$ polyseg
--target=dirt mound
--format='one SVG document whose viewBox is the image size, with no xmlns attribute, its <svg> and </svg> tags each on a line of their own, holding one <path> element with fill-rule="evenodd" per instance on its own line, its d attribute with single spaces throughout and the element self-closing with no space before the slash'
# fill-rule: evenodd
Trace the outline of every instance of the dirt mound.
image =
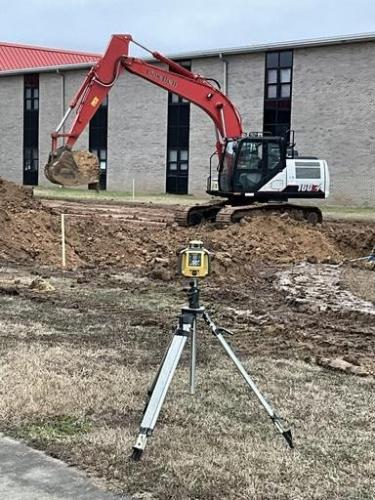
<svg viewBox="0 0 375 500">
<path fill-rule="evenodd" d="M 325 232 L 330 238 L 334 240 L 338 248 L 344 253 L 347 258 L 353 257 L 352 258 L 369 255 L 375 244 L 375 224 L 366 224 L 355 222 L 351 223 L 345 222 L 333 222 L 325 226 Z"/>
<path fill-rule="evenodd" d="M 17 185 L 0 178 L 0 259 L 5 261 L 30 263 L 34 261 L 40 264 L 55 265 L 60 262 L 60 254 L 59 221 L 52 211 L 43 207 L 40 201 L 33 198 L 32 190 Z M 72 262 L 79 260 L 70 247 L 67 251 Z"/>
<path fill-rule="evenodd" d="M 292 220 L 284 220 L 277 216 L 258 216 L 238 224 L 222 229 L 215 228 L 212 224 L 193 228 L 168 227 L 161 229 L 142 227 L 130 227 L 117 221 L 104 222 L 98 218 L 92 217 L 83 221 L 70 219 L 67 223 L 68 242 L 74 249 L 80 261 L 84 262 L 90 267 L 118 267 L 150 273 L 151 277 L 169 280 L 175 275 L 178 251 L 185 247 L 191 239 L 201 239 L 210 251 L 214 252 L 214 274 L 221 275 L 227 279 L 239 279 L 253 273 L 253 263 L 260 261 L 270 261 L 280 263 L 296 262 L 307 259 L 312 262 L 341 260 L 342 256 L 335 246 L 324 233 L 303 223 Z"/>
<path fill-rule="evenodd" d="M 116 218 L 101 217 L 95 213 L 84 217 L 66 216 L 66 243 L 68 267 L 108 268 L 113 267 L 132 271 L 136 270 L 166 280 L 171 279 L 175 274 L 178 251 L 186 246 L 191 239 L 200 239 L 215 255 L 214 272 L 228 280 L 230 276 L 235 279 L 251 274 L 253 263 L 261 261 L 270 261 L 282 264 L 307 260 L 311 262 L 340 261 L 344 257 L 338 245 L 342 240 L 342 250 L 348 238 L 362 246 L 372 238 L 366 225 L 356 227 L 356 232 L 349 236 L 348 228 L 334 225 L 325 228 L 311 227 L 304 223 L 275 215 L 254 217 L 223 229 L 208 224 L 192 228 L 183 228 L 173 225 L 164 228 L 130 224 Z M 9 261 L 34 262 L 45 265 L 61 265 L 61 247 L 60 214 L 33 198 L 30 191 L 7 181 L 0 180 L 0 259 Z"/>
<path fill-rule="evenodd" d="M 4 212 L 10 211 L 12 212 L 21 210 L 26 209 L 39 209 L 41 205 L 39 201 L 33 198 L 32 189 L 25 188 L 13 183 L 0 178 L 0 210 Z"/>
</svg>

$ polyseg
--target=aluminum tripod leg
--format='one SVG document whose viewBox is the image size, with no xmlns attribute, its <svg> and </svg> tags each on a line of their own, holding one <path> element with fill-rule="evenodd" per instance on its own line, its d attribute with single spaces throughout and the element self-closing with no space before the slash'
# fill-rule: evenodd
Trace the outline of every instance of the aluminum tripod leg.
<svg viewBox="0 0 375 500">
<path fill-rule="evenodd" d="M 190 337 L 191 347 L 191 353 L 190 374 L 190 394 L 193 395 L 195 394 L 195 382 L 196 374 L 195 376 L 196 368 L 196 318 L 194 318 L 192 326 L 192 329 Z"/>
<path fill-rule="evenodd" d="M 194 384 L 195 372 L 195 335 L 196 313 L 189 310 L 183 310 L 179 320 L 179 325 L 165 354 L 162 363 L 154 380 L 149 397 L 148 403 L 146 405 L 140 427 L 140 431 L 136 443 L 133 448 L 132 458 L 136 461 L 140 459 L 147 442 L 147 438 L 151 436 L 168 390 L 188 337 L 192 335 L 192 351 L 194 351 L 194 358 L 191 365 L 191 390 Z"/>
<path fill-rule="evenodd" d="M 228 355 L 234 363 L 247 384 L 250 387 L 269 416 L 277 429 L 283 436 L 287 442 L 290 448 L 293 448 L 293 444 L 291 430 L 284 429 L 280 419 L 271 406 L 264 397 L 233 351 L 221 333 L 227 330 L 217 327 L 205 310 L 202 314 L 204 320 L 211 330 L 214 335 L 219 341 Z"/>
</svg>

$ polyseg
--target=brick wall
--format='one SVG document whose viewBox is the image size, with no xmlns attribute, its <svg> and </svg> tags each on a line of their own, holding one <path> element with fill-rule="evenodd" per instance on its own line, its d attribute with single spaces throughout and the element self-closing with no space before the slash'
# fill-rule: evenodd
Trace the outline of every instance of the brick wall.
<svg viewBox="0 0 375 500">
<path fill-rule="evenodd" d="M 44 167 L 48 159 L 48 156 L 51 149 L 51 139 L 50 134 L 56 127 L 63 115 L 62 96 L 62 76 L 56 73 L 41 73 L 39 77 L 39 89 L 40 93 L 39 108 L 39 185 L 51 186 L 50 182 L 44 177 Z"/>
<path fill-rule="evenodd" d="M 23 179 L 23 92 L 24 85 L 23 82 L 23 76 L 5 76 L 0 78 L 0 101 L 1 105 L 0 116 L 0 176 L 15 182 L 22 183 Z"/>
<path fill-rule="evenodd" d="M 159 193 L 165 192 L 165 175 L 167 132 L 167 92 L 133 75 L 127 73 L 121 75 L 109 96 L 108 153 L 108 170 L 107 185 L 109 190 L 116 190 L 130 192 L 132 188 L 132 180 L 135 180 L 136 191 L 142 192 Z"/>
<path fill-rule="evenodd" d="M 297 147 L 300 153 L 313 154 L 327 160 L 331 172 L 332 190 L 328 203 L 334 204 L 375 206 L 375 170 L 374 166 L 375 134 L 375 95 L 374 91 L 375 67 L 373 63 L 375 54 L 375 43 L 369 42 L 346 45 L 303 49 L 295 49 L 294 54 L 292 116 L 292 126 L 295 130 Z"/>
</svg>

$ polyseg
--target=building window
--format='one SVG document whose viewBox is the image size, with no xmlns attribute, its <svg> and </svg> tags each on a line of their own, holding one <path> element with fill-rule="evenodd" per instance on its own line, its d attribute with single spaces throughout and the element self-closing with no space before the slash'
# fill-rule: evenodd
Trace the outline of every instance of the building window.
<svg viewBox="0 0 375 500">
<path fill-rule="evenodd" d="M 27 86 L 25 89 L 25 106 L 26 110 L 38 110 L 39 108 L 39 89 L 35 87 Z"/>
<path fill-rule="evenodd" d="M 38 174 L 39 152 L 38 146 L 39 140 L 39 74 L 28 74 L 24 76 L 24 107 L 23 140 L 23 184 L 28 185 L 38 185 Z"/>
<path fill-rule="evenodd" d="M 168 93 L 168 117 L 167 140 L 166 189 L 166 193 L 183 194 L 188 194 L 189 153 L 189 139 L 190 117 L 190 102 L 174 93 Z M 190 70 L 190 62 L 180 63 L 182 66 Z"/>
<path fill-rule="evenodd" d="M 107 153 L 108 131 L 108 97 L 107 95 L 91 120 L 89 126 L 89 150 L 98 157 L 100 170 L 99 183 L 100 189 L 105 190 L 107 186 Z M 89 184 L 89 189 L 97 187 Z"/>
<path fill-rule="evenodd" d="M 272 52 L 266 53 L 264 113 L 264 132 L 278 136 L 284 136 L 290 128 L 291 107 L 292 85 L 293 51 L 281 51 L 279 52 Z"/>
</svg>

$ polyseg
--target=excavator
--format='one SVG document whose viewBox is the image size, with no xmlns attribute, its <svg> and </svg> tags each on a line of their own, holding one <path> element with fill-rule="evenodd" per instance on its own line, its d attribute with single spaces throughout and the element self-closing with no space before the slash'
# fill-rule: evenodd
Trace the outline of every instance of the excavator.
<svg viewBox="0 0 375 500">
<path fill-rule="evenodd" d="M 88 152 L 73 151 L 73 146 L 121 74 L 126 71 L 181 97 L 198 106 L 213 120 L 216 133 L 216 149 L 211 157 L 206 192 L 219 200 L 211 199 L 208 203 L 181 208 L 175 212 L 175 219 L 179 225 L 189 226 L 198 224 L 206 220 L 224 224 L 238 221 L 254 212 L 276 211 L 289 213 L 296 218 L 304 219 L 313 224 L 322 222 L 322 214 L 319 207 L 287 203 L 289 199 L 320 199 L 328 197 L 330 180 L 327 162 L 314 157 L 299 157 L 294 147 L 294 133 L 288 133 L 285 137 L 268 135 L 261 133 L 244 133 L 240 114 L 234 104 L 220 89 L 219 83 L 210 78 L 194 73 L 158 52 L 151 51 L 136 41 L 128 34 L 114 34 L 111 39 L 103 56 L 91 69 L 70 104 L 60 123 L 52 134 L 52 146 L 45 172 L 47 179 L 54 183 L 65 186 L 79 185 L 97 181 L 99 174 L 99 163 L 95 155 Z M 129 47 L 132 42 L 150 54 L 162 66 L 129 55 Z M 74 111 L 75 117 L 68 132 L 61 132 L 69 116 Z"/>
</svg>

